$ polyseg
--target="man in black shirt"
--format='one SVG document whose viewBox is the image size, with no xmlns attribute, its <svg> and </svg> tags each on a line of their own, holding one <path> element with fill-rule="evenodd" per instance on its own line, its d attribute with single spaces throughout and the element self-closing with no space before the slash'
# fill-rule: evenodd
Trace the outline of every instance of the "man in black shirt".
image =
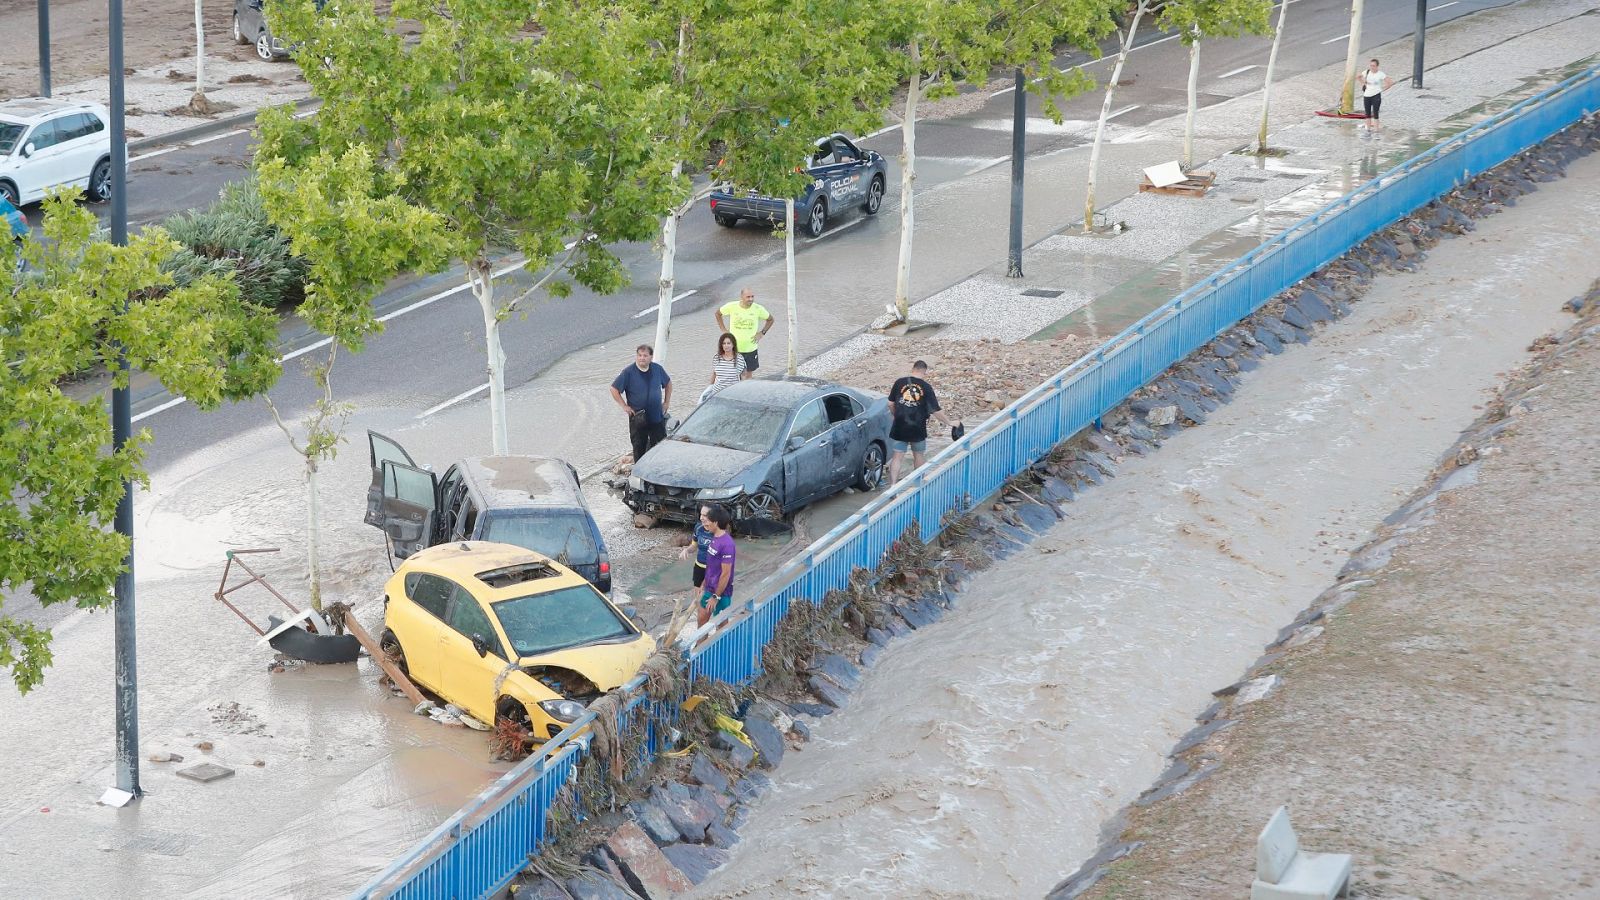
<svg viewBox="0 0 1600 900">
<path fill-rule="evenodd" d="M 917 360 L 912 367 L 911 374 L 897 379 L 889 390 L 888 397 L 893 418 L 889 433 L 890 442 L 889 479 L 890 487 L 897 482 L 903 456 L 908 449 L 913 455 L 913 468 L 920 467 L 925 461 L 927 435 L 926 424 L 930 415 L 949 426 L 955 425 L 941 409 L 934 389 L 927 379 L 928 367 L 925 361 Z"/>
</svg>

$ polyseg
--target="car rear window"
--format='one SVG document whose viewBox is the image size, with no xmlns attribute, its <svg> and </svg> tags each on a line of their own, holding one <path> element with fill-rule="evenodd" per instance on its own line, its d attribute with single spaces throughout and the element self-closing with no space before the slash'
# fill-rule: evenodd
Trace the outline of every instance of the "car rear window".
<svg viewBox="0 0 1600 900">
<path fill-rule="evenodd" d="M 637 633 L 601 596 L 592 586 L 584 584 L 492 604 L 493 610 L 512 645 L 514 655 L 524 657 L 591 644 L 631 640 Z"/>
<path fill-rule="evenodd" d="M 491 517 L 485 525 L 483 539 L 511 544 L 535 551 L 566 565 L 587 565 L 597 561 L 598 549 L 589 519 L 578 512 L 550 512 L 522 515 Z"/>
</svg>

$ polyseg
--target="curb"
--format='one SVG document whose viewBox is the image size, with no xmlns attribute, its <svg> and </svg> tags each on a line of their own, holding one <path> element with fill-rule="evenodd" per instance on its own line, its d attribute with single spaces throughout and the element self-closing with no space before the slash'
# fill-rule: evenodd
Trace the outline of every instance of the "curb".
<svg viewBox="0 0 1600 900">
<path fill-rule="evenodd" d="M 260 110 L 258 108 L 163 134 L 142 138 L 128 142 L 128 152 L 132 154 L 139 151 L 190 141 L 241 126 L 253 124 Z M 308 97 L 292 101 L 298 111 L 320 103 L 317 98 Z"/>
</svg>

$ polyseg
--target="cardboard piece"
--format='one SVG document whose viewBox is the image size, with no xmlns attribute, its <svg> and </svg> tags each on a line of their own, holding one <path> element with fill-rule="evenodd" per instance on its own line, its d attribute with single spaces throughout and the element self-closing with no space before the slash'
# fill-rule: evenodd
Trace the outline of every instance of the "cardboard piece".
<svg viewBox="0 0 1600 900">
<path fill-rule="evenodd" d="M 1183 182 L 1187 178 L 1177 161 L 1172 161 L 1143 169 L 1145 176 L 1154 187 L 1166 187 Z"/>
</svg>

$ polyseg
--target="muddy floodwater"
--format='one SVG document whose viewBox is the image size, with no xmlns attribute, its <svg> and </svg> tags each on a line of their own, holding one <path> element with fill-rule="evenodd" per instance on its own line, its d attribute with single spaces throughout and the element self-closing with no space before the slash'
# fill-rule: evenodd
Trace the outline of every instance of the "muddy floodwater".
<svg viewBox="0 0 1600 900">
<path fill-rule="evenodd" d="M 1421 480 L 1504 373 L 1524 360 L 1529 342 L 1567 320 L 1559 305 L 1600 275 L 1600 237 L 1552 224 L 1600 221 L 1600 159 L 1591 157 L 1514 208 L 1479 222 L 1477 232 L 1439 244 L 1418 273 L 1383 276 L 1349 317 L 1248 375 L 1234 400 L 1148 457 L 1128 459 L 1119 476 L 1069 505 L 1069 518 L 1016 556 L 980 574 L 944 621 L 891 645 L 846 709 L 816 724 L 814 741 L 784 760 L 775 791 L 758 806 L 727 866 L 702 885 L 696 897 L 1039 897 L 1093 853 L 1102 822 L 1138 795 L 1161 772 L 1165 754 L 1211 700 L 1210 691 L 1233 682 L 1282 626 L 1334 577 L 1347 552 Z"/>
</svg>

